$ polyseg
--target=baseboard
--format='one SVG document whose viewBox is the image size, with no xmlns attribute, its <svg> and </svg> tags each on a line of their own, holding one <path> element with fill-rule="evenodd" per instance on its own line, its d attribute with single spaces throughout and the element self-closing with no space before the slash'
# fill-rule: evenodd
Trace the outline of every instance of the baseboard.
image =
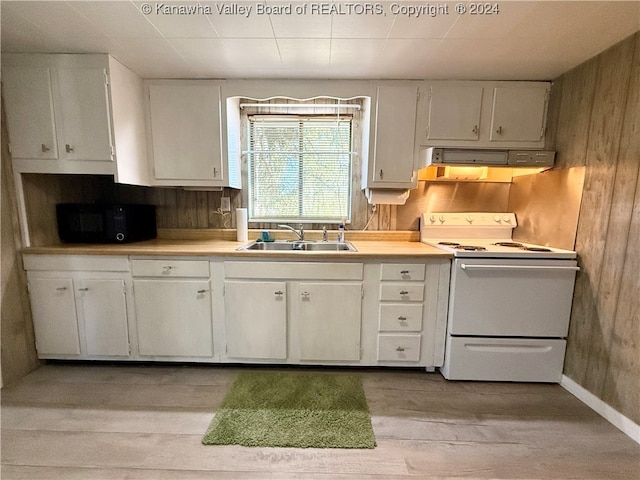
<svg viewBox="0 0 640 480">
<path fill-rule="evenodd" d="M 628 418 L 600 399 L 570 378 L 563 375 L 560 385 L 607 420 L 637 443 L 640 443 L 640 426 Z"/>
</svg>

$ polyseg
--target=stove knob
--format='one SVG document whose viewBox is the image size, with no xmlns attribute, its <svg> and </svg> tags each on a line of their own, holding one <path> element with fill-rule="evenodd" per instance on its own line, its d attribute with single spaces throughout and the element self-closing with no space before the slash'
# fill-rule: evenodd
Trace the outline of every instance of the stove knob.
<svg viewBox="0 0 640 480">
<path fill-rule="evenodd" d="M 499 215 L 495 215 L 493 218 L 495 222 L 500 223 L 501 221 L 501 219 Z"/>
<path fill-rule="evenodd" d="M 435 215 L 431 215 L 429 218 L 429 219 L 431 223 L 435 223 L 436 221 L 436 217 Z"/>
<path fill-rule="evenodd" d="M 469 224 L 473 223 L 473 219 L 469 214 L 466 218 L 466 220 Z"/>
<path fill-rule="evenodd" d="M 504 215 L 503 217 L 503 221 L 507 223 L 511 223 L 511 217 L 507 215 Z"/>
<path fill-rule="evenodd" d="M 442 223 L 446 222 L 445 221 L 445 217 L 441 215 L 440 217 L 439 215 L 439 221 Z"/>
</svg>

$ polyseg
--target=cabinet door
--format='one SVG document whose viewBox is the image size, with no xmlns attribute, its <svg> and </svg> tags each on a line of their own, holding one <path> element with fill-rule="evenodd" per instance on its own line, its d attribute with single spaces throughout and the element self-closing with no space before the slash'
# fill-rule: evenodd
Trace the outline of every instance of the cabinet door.
<svg viewBox="0 0 640 480">
<path fill-rule="evenodd" d="M 184 85 L 149 85 L 150 117 L 154 172 L 154 178 L 162 180 L 224 180 L 224 174 L 222 167 L 220 105 L 220 85 L 202 85 L 186 84 Z"/>
<path fill-rule="evenodd" d="M 129 356 L 129 344 L 124 280 L 118 279 L 86 279 L 76 282 L 76 294 L 82 309 L 81 317 L 83 322 L 86 348 L 85 355 L 108 356 Z"/>
<path fill-rule="evenodd" d="M 228 357 L 271 359 L 286 359 L 287 355 L 286 288 L 286 282 L 259 282 L 225 281 L 225 321 L 227 352 Z"/>
<path fill-rule="evenodd" d="M 210 286 L 208 280 L 148 280 L 134 280 L 135 303 L 140 355 L 161 356 L 209 357 L 213 355 L 212 323 Z"/>
<path fill-rule="evenodd" d="M 369 177 L 372 181 L 372 186 L 385 186 L 401 188 L 404 186 L 412 188 L 414 180 L 414 149 L 417 103 L 417 86 L 382 86 L 377 88 L 377 102 L 375 128 L 374 158 L 372 172 L 369 173 Z"/>
<path fill-rule="evenodd" d="M 429 114 L 427 140 L 466 140 L 477 141 L 479 137 L 481 107 L 483 90 L 482 86 L 432 86 L 430 91 Z"/>
<path fill-rule="evenodd" d="M 106 80 L 106 72 L 104 68 L 58 68 L 58 77 L 60 96 L 60 115 L 61 127 L 64 133 L 64 143 L 61 147 L 62 157 L 71 160 L 98 161 L 111 161 L 111 131 Z"/>
<path fill-rule="evenodd" d="M 298 318 L 296 319 L 301 360 L 327 361 L 351 361 L 360 359 L 361 306 L 362 302 L 362 283 L 344 283 L 334 284 L 305 282 L 299 284 L 297 307 Z"/>
<path fill-rule="evenodd" d="M 40 357 L 45 357 L 49 355 L 80 355 L 80 345 L 73 287 L 73 281 L 69 278 L 29 278 L 29 288 L 36 341 L 36 348 Z"/>
<path fill-rule="evenodd" d="M 546 85 L 531 87 L 499 87 L 493 89 L 493 104 L 490 140 L 494 142 L 510 142 L 514 141 L 535 142 L 540 141 L 544 135 L 544 128 L 546 117 L 546 106 L 548 91 L 548 87 Z"/>
<path fill-rule="evenodd" d="M 8 127 L 13 158 L 38 159 L 57 159 L 57 148 L 51 76 L 51 72 L 49 66 L 35 66 L 33 67 L 5 67 L 2 71 L 3 97 L 5 101 Z"/>
</svg>

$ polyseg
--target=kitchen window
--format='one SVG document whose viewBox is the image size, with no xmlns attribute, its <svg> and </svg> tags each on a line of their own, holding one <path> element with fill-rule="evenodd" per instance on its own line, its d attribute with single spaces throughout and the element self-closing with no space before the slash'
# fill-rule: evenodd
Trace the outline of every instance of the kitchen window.
<svg viewBox="0 0 640 480">
<path fill-rule="evenodd" d="M 351 210 L 352 138 L 352 117 L 347 115 L 250 115 L 248 121 L 248 157 L 249 216 L 252 221 L 265 222 L 338 222 L 343 219 L 350 220 Z"/>
</svg>

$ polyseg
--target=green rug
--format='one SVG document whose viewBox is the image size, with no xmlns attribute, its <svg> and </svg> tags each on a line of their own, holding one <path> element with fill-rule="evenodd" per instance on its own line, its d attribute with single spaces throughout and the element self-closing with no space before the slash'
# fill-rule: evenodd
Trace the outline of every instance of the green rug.
<svg viewBox="0 0 640 480">
<path fill-rule="evenodd" d="M 330 448 L 374 448 L 376 444 L 360 376 L 336 373 L 280 372 L 258 372 L 240 372 L 202 439 L 204 445 L 234 445 L 267 447 Z"/>
</svg>

